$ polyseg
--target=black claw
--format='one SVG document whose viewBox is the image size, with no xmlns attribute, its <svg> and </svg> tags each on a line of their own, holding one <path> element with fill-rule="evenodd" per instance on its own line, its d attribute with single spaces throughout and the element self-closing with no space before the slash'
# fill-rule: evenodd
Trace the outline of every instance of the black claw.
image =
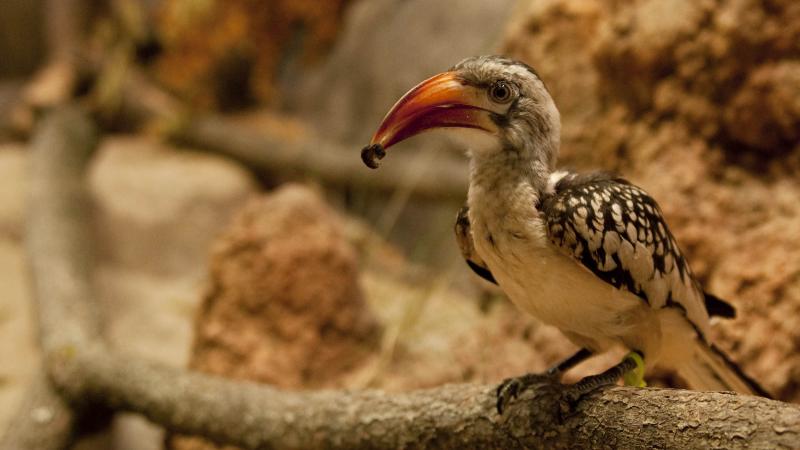
<svg viewBox="0 0 800 450">
<path fill-rule="evenodd" d="M 361 156 L 362 160 L 369 168 L 376 169 L 379 167 L 379 160 L 385 157 L 386 153 L 385 149 L 379 144 L 375 144 L 364 147 L 361 152 Z"/>
<path fill-rule="evenodd" d="M 562 399 L 564 403 L 568 406 L 569 410 L 573 410 L 577 405 L 583 396 L 589 392 L 584 392 L 584 390 L 576 388 L 575 386 L 566 387 L 562 394 Z"/>
<path fill-rule="evenodd" d="M 502 415 L 509 403 L 520 395 L 528 388 L 534 385 L 544 383 L 552 383 L 557 380 L 559 374 L 547 372 L 542 374 L 527 374 L 520 377 L 510 378 L 505 380 L 497 387 L 496 392 L 497 399 L 496 406 L 498 414 Z"/>
<path fill-rule="evenodd" d="M 616 383 L 623 374 L 633 369 L 636 363 L 632 359 L 626 358 L 622 362 L 600 374 L 587 376 L 573 385 L 563 385 L 555 386 L 560 376 L 561 371 L 553 369 L 541 374 L 527 374 L 520 377 L 506 379 L 497 387 L 496 392 L 497 399 L 496 406 L 498 414 L 502 415 L 510 402 L 518 397 L 527 389 L 532 386 L 546 384 L 555 389 L 555 396 L 557 413 L 562 421 L 574 412 L 580 401 L 584 396 L 602 387 Z"/>
<path fill-rule="evenodd" d="M 576 395 L 575 391 L 568 386 L 565 386 L 565 389 L 561 391 L 555 412 L 558 423 L 564 423 L 576 411 L 581 395 L 579 394 Z"/>
<path fill-rule="evenodd" d="M 498 387 L 496 394 L 497 398 L 496 407 L 499 414 L 502 415 L 506 404 L 519 396 L 521 384 L 522 384 L 518 378 L 505 379 Z"/>
</svg>

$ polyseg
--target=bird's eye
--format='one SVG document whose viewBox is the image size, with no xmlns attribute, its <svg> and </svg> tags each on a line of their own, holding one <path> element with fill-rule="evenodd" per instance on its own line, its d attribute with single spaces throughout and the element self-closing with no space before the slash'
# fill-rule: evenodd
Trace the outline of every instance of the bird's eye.
<svg viewBox="0 0 800 450">
<path fill-rule="evenodd" d="M 492 99 L 496 102 L 501 103 L 505 103 L 511 100 L 512 94 L 512 88 L 506 82 L 502 81 L 498 81 L 491 86 L 489 90 L 489 94 Z"/>
</svg>

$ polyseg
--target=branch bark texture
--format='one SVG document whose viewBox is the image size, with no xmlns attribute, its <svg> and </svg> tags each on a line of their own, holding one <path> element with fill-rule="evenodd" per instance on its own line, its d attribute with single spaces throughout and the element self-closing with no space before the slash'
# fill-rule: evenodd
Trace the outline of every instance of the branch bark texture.
<svg viewBox="0 0 800 450">
<path fill-rule="evenodd" d="M 91 223 L 89 219 L 89 200 L 84 183 L 84 169 L 96 145 L 96 130 L 84 112 L 74 107 L 61 107 L 42 122 L 31 144 L 31 172 L 28 226 L 26 241 L 32 273 L 33 289 L 40 325 L 40 339 L 45 355 L 73 352 L 76 348 L 99 339 L 100 321 L 92 301 L 91 276 Z"/>
<path fill-rule="evenodd" d="M 76 419 L 71 408 L 55 389 L 44 374 L 40 374 L 30 385 L 15 415 L 11 420 L 5 433 L 0 440 L 0 449 L 7 450 L 59 450 L 67 447 L 72 437 Z"/>
<path fill-rule="evenodd" d="M 90 152 L 80 145 L 91 129 L 79 113 L 67 109 L 48 119 L 34 143 L 33 206 L 30 224 L 29 247 L 42 331 L 42 340 L 52 387 L 74 406 L 89 403 L 142 414 L 168 429 L 250 449 L 381 448 L 479 448 L 496 449 L 541 448 L 797 448 L 800 444 L 800 406 L 736 394 L 654 389 L 610 388 L 586 396 L 571 414 L 562 415 L 558 386 L 545 383 L 527 392 L 500 417 L 495 410 L 494 386 L 454 385 L 405 393 L 352 391 L 285 392 L 263 385 L 229 380 L 163 366 L 109 351 L 99 337 L 99 319 L 92 311 L 87 258 L 88 240 L 88 207 L 82 183 L 82 166 Z"/>
<path fill-rule="evenodd" d="M 73 107 L 64 107 L 51 114 L 42 122 L 31 144 L 30 214 L 28 220 L 27 246 L 33 277 L 33 288 L 39 319 L 40 342 L 45 356 L 74 353 L 79 348 L 97 341 L 100 323 L 90 302 L 92 298 L 90 285 L 89 250 L 88 201 L 83 182 L 83 169 L 96 144 L 96 132 L 91 122 L 83 112 Z M 31 384 L 17 414 L 11 422 L 0 444 L 2 449 L 41 450 L 64 448 L 71 439 L 76 416 L 43 373 Z M 49 373 L 56 376 L 61 373 L 56 370 Z"/>
<path fill-rule="evenodd" d="M 286 392 L 261 385 L 237 382 L 160 366 L 133 359 L 105 354 L 85 354 L 80 359 L 85 371 L 84 386 L 71 395 L 87 394 L 116 408 L 141 413 L 150 419 L 182 433 L 202 435 L 221 443 L 231 443 L 246 448 L 305 449 L 328 448 L 475 448 L 498 449 L 543 448 L 796 448 L 800 443 L 800 406 L 760 398 L 730 394 L 657 389 L 611 388 L 583 399 L 574 414 L 559 420 L 558 386 L 544 385 L 524 395 L 501 418 L 495 411 L 494 386 L 461 384 L 399 394 L 376 391 L 352 391 Z"/>
</svg>

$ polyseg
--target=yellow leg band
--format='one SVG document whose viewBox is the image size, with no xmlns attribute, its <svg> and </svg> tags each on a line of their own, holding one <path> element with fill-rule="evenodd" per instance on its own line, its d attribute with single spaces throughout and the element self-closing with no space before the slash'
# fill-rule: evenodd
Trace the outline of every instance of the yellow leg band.
<svg viewBox="0 0 800 450">
<path fill-rule="evenodd" d="M 643 360 L 639 353 L 635 352 L 631 352 L 625 356 L 625 359 L 631 359 L 636 363 L 636 367 L 628 372 L 624 376 L 624 381 L 626 386 L 642 387 L 646 387 L 647 385 L 644 379 L 645 369 L 645 365 Z"/>
</svg>

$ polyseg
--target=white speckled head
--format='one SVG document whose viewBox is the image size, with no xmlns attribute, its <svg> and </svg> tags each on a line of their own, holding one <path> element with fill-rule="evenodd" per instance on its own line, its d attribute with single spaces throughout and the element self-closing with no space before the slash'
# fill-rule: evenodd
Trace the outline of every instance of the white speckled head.
<svg viewBox="0 0 800 450">
<path fill-rule="evenodd" d="M 378 166 L 376 159 L 384 158 L 387 148 L 415 134 L 434 129 L 446 130 L 455 138 L 463 143 L 473 160 L 497 157 L 513 159 L 521 165 L 534 168 L 537 179 L 544 179 L 554 168 L 558 153 L 560 134 L 560 119 L 558 111 L 544 84 L 533 69 L 523 63 L 499 56 L 479 56 L 463 60 L 448 71 L 429 78 L 413 88 L 400 99 L 387 114 L 370 143 L 361 153 L 366 164 L 374 168 Z"/>
<path fill-rule="evenodd" d="M 498 104 L 493 117 L 498 124 L 500 131 L 497 137 L 499 141 L 498 149 L 504 151 L 531 151 L 530 157 L 545 163 L 551 171 L 554 168 L 558 154 L 560 138 L 560 116 L 557 108 L 546 87 L 533 68 L 524 63 L 500 56 L 479 56 L 465 59 L 452 67 L 451 71 L 455 73 L 467 83 L 485 90 L 487 96 L 492 98 L 492 90 L 500 86 L 508 86 L 511 92 L 504 104 Z"/>
</svg>

